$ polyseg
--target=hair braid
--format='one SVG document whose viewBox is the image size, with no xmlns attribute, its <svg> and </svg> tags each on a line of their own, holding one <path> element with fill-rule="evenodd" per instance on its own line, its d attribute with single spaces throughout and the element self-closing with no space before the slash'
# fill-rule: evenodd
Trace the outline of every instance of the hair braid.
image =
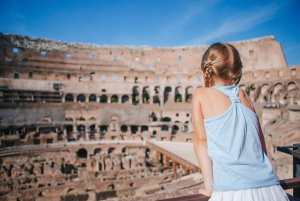
<svg viewBox="0 0 300 201">
<path fill-rule="evenodd" d="M 214 73 L 213 70 L 212 66 L 214 65 L 210 62 L 206 63 L 208 64 L 205 64 L 205 87 L 210 87 L 211 85 L 212 77 Z"/>
</svg>

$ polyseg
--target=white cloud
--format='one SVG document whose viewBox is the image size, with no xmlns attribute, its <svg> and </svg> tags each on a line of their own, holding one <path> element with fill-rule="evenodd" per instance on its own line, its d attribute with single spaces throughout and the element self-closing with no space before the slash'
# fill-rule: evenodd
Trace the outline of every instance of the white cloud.
<svg viewBox="0 0 300 201">
<path fill-rule="evenodd" d="M 187 44 L 202 44 L 214 42 L 220 38 L 224 36 L 248 30 L 271 19 L 275 16 L 275 14 L 281 7 L 277 5 L 272 4 L 267 6 L 256 9 L 249 12 L 247 12 L 239 13 L 224 20 L 221 25 L 213 30 L 209 31 L 208 31 L 200 37 L 197 38 L 188 42 Z"/>
</svg>

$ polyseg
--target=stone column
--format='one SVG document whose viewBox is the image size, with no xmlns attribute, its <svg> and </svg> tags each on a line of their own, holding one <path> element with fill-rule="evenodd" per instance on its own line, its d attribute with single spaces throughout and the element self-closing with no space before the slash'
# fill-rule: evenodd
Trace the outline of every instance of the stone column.
<svg viewBox="0 0 300 201">
<path fill-rule="evenodd" d="M 173 174 L 177 172 L 177 164 L 173 159 L 172 161 L 172 166 Z"/>
<path fill-rule="evenodd" d="M 165 167 L 169 167 L 169 158 L 168 157 L 164 155 L 164 165 Z"/>
</svg>

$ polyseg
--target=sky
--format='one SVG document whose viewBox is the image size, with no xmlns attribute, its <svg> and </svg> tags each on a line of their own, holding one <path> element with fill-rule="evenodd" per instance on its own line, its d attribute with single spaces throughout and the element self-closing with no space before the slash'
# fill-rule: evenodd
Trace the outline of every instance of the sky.
<svg viewBox="0 0 300 201">
<path fill-rule="evenodd" d="M 300 65 L 300 0 L 254 0 L 250 1 L 246 0 L 147 0 L 91 0 L 87 1 L 73 0 L 51 0 L 43 1 L 33 0 L 29 1 L 19 0 L 0 0 L 0 31 L 4 34 L 19 34 L 34 37 L 46 38 L 58 41 L 90 43 L 101 45 L 161 46 L 209 45 L 215 42 L 226 42 L 237 41 L 260 37 L 273 35 L 276 41 L 280 42 L 289 66 Z"/>
</svg>

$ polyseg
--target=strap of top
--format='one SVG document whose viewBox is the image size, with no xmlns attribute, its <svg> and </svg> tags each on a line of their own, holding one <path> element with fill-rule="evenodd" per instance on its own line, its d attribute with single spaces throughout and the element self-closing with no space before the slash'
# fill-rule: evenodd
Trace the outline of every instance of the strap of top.
<svg viewBox="0 0 300 201">
<path fill-rule="evenodd" d="M 236 103 L 240 103 L 240 100 L 238 96 L 239 90 L 239 89 L 236 85 L 233 85 L 229 86 L 214 86 L 212 87 L 218 90 L 230 98 L 232 102 Z"/>
</svg>

